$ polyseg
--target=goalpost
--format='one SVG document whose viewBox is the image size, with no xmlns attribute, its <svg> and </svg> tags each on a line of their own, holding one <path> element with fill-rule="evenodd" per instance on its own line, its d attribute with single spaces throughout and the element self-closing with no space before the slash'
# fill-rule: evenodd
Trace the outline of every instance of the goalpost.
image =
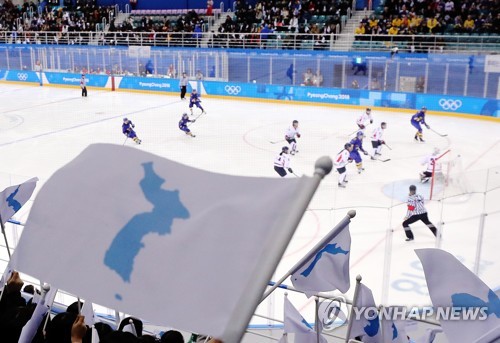
<svg viewBox="0 0 500 343">
<path fill-rule="evenodd" d="M 437 192 L 442 189 L 443 193 L 443 197 L 449 197 L 467 194 L 467 182 L 463 173 L 461 156 L 459 155 L 454 156 L 449 149 L 435 159 L 435 163 L 433 165 L 429 199 L 431 200 L 436 197 Z"/>
</svg>

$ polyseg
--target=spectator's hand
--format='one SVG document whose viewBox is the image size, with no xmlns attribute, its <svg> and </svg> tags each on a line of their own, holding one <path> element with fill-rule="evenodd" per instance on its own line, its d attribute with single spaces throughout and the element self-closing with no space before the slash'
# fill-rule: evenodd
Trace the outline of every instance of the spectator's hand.
<svg viewBox="0 0 500 343">
<path fill-rule="evenodd" d="M 20 277 L 18 272 L 14 271 L 13 272 L 7 282 L 6 289 L 6 293 L 13 293 L 20 292 L 24 283 Z"/>
<path fill-rule="evenodd" d="M 71 333 L 71 342 L 74 343 L 82 343 L 82 342 L 87 330 L 87 326 L 85 325 L 84 320 L 85 317 L 81 315 L 78 315 L 74 322 L 72 326 Z"/>
</svg>

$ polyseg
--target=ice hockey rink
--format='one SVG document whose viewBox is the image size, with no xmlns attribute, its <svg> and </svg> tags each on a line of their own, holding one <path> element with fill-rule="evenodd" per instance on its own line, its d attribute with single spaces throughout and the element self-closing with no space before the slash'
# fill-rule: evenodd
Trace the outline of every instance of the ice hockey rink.
<svg viewBox="0 0 500 343">
<path fill-rule="evenodd" d="M 500 215 L 500 122 L 460 117 L 445 116 L 427 112 L 427 123 L 435 130 L 448 136 L 442 137 L 424 128 L 425 143 L 416 143 L 413 139 L 415 131 L 409 122 L 412 112 L 372 108 L 375 123 L 367 127 L 367 134 L 383 121 L 388 123 L 383 137 L 392 150 L 383 147 L 382 158 L 390 161 L 373 161 L 363 155 L 365 172 L 358 176 L 354 163 L 348 166 L 348 186 L 344 190 L 337 187 L 337 175 L 334 171 L 322 182 L 276 271 L 275 281 L 283 275 L 339 221 L 353 208 L 357 213 L 350 226 L 352 238 L 351 261 L 351 288 L 346 297 L 352 299 L 356 275 L 361 275 L 365 284 L 373 290 L 376 302 L 386 305 L 429 305 L 430 301 L 420 264 L 413 250 L 418 248 L 439 247 L 456 255 L 494 290 L 499 288 L 500 255 L 498 251 Z M 197 168 L 225 174 L 263 177 L 278 177 L 273 168 L 273 160 L 285 142 L 271 143 L 283 139 L 284 132 L 294 119 L 298 120 L 302 134 L 298 142 L 299 153 L 292 157 L 291 166 L 297 174 L 312 175 L 315 160 L 324 154 L 334 158 L 356 129 L 355 120 L 365 109 L 250 101 L 205 97 L 202 104 L 207 112 L 190 127 L 197 138 L 186 137 L 176 126 L 183 112 L 188 112 L 188 101 L 181 101 L 177 95 L 115 92 L 90 89 L 88 98 L 81 98 L 79 88 L 59 88 L 0 84 L 2 107 L 0 111 L 0 188 L 4 188 L 36 176 L 40 179 L 38 190 L 51 175 L 92 143 L 126 144 Z M 419 184 L 422 158 L 431 153 L 436 146 L 443 152 L 451 149 L 444 161 L 452 167 L 445 183 L 436 183 L 434 199 L 426 203 L 430 220 L 440 228 L 442 237 L 437 240 L 423 224 L 413 224 L 415 241 L 406 243 L 401 223 L 406 212 L 405 199 L 409 184 L 416 184 L 420 193 L 429 197 L 429 184 Z M 283 290 L 278 290 L 256 310 L 261 316 L 283 319 Z M 299 294 L 289 293 L 290 299 L 308 321 L 314 322 L 314 300 Z M 142 144 L 138 145 L 122 136 L 121 125 L 123 116 L 133 121 Z M 7 238 L 14 247 L 23 228 L 19 225 L 7 224 Z M 276 325 L 280 323 L 254 316 L 252 326 Z M 31 202 L 14 218 L 22 223 L 26 220 Z M 7 259 L 5 249 L 1 248 L 0 254 L 2 271 Z M 369 139 L 365 139 L 364 147 L 371 150 Z M 447 342 L 440 334 L 435 342 Z M 261 337 L 261 342 L 271 341 Z"/>
</svg>

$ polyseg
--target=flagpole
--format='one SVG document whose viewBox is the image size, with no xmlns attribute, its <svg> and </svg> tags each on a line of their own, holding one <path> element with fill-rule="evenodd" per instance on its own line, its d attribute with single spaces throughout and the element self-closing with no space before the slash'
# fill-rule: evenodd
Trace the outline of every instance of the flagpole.
<svg viewBox="0 0 500 343">
<path fill-rule="evenodd" d="M 317 343 L 320 343 L 320 333 L 319 314 L 319 298 L 317 297 L 315 297 L 315 326 L 317 337 Z"/>
<path fill-rule="evenodd" d="M 3 234 L 6 247 L 9 259 L 10 261 L 11 256 L 10 249 L 8 243 L 7 237 L 6 236 L 5 227 L 2 219 L 0 214 L 0 222 L 2 233 Z"/>
<path fill-rule="evenodd" d="M 225 342 L 240 342 L 255 311 L 261 300 L 264 291 L 287 247 L 322 179 L 332 171 L 333 165 L 332 159 L 326 155 L 316 160 L 314 174 L 312 178 L 306 177 L 302 177 L 299 182 L 298 191 L 288 209 L 287 213 L 282 213 L 275 223 L 270 229 L 273 234 L 273 238 L 263 242 L 263 249 L 264 253 L 259 256 L 254 270 L 250 271 L 249 275 L 252 275 L 252 282 L 248 283 L 244 290 L 241 291 L 242 296 L 238 301 L 231 316 L 232 320 L 231 324 L 225 331 L 219 339 Z"/>
<path fill-rule="evenodd" d="M 357 300 L 359 293 L 359 286 L 361 282 L 362 278 L 360 274 L 356 278 L 356 285 L 354 293 L 353 301 L 352 302 L 351 309 L 348 321 L 348 326 L 345 341 L 345 343 L 349 343 L 350 335 L 352 328 L 354 316 L 354 307 L 356 306 Z"/>
<path fill-rule="evenodd" d="M 278 323 L 284 323 L 284 321 L 282 320 L 277 319 L 262 315 L 256 314 L 253 315 L 253 316 L 277 322 Z M 325 332 L 325 333 L 322 334 L 325 336 L 342 339 L 343 340 L 344 338 L 340 336 Z"/>
<path fill-rule="evenodd" d="M 351 219 L 355 217 L 356 211 L 351 209 L 344 218 L 319 242 L 298 262 L 281 278 L 269 289 L 265 292 L 261 300 L 261 302 L 267 298 L 275 289 L 291 275 L 301 268 L 311 257 L 319 252 L 329 242 L 334 238 L 350 223 Z"/>
</svg>

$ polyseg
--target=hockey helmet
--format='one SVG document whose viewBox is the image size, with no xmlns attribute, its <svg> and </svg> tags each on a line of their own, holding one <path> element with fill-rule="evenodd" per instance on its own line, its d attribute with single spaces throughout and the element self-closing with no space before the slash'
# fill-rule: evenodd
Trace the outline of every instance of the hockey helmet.
<svg viewBox="0 0 500 343">
<path fill-rule="evenodd" d="M 352 144 L 350 143 L 346 143 L 344 146 L 345 149 L 348 149 L 352 147 Z"/>
<path fill-rule="evenodd" d="M 356 135 L 358 137 L 364 137 L 365 136 L 363 131 L 358 131 Z"/>
<path fill-rule="evenodd" d="M 183 119 L 188 118 L 188 114 L 187 113 L 183 113 L 182 118 L 185 118 Z"/>
<path fill-rule="evenodd" d="M 424 111 L 428 110 L 427 109 L 427 107 L 426 106 L 422 106 L 421 110 Z"/>
<path fill-rule="evenodd" d="M 123 118 L 123 121 L 126 122 L 128 121 L 128 118 L 124 117 L 126 118 Z"/>
<path fill-rule="evenodd" d="M 287 146 L 283 146 L 282 148 L 282 152 L 288 152 L 289 151 L 289 147 Z"/>
<path fill-rule="evenodd" d="M 416 192 L 416 186 L 414 185 L 410 185 L 409 190 L 412 192 Z"/>
<path fill-rule="evenodd" d="M 366 112 L 371 112 L 371 108 L 366 108 Z"/>
</svg>

